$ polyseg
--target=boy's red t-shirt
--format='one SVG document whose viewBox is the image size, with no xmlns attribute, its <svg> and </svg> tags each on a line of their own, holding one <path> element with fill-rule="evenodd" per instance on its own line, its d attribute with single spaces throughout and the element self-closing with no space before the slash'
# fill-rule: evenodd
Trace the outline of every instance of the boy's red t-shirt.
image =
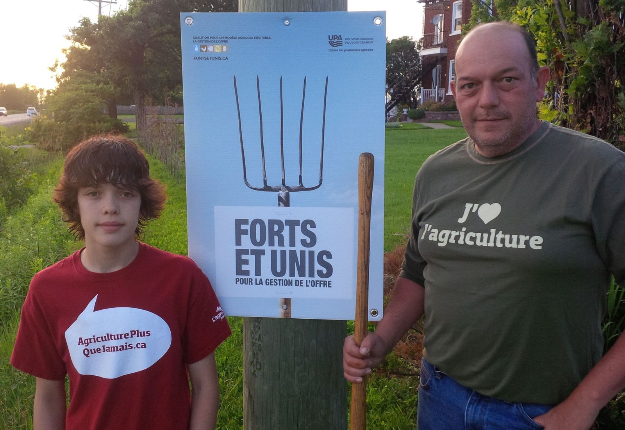
<svg viewBox="0 0 625 430">
<path fill-rule="evenodd" d="M 70 383 L 70 402 L 66 419 L 66 428 L 71 430 L 108 429 L 188 429 L 190 413 L 190 394 L 187 365 L 203 359 L 230 335 L 230 329 L 209 281 L 193 261 L 186 257 L 165 252 L 141 243 L 138 255 L 130 265 L 113 273 L 95 273 L 87 271 L 80 262 L 80 251 L 40 272 L 33 278 L 22 311 L 20 324 L 11 363 L 16 368 L 37 377 L 52 380 L 62 380 L 67 373 Z"/>
</svg>

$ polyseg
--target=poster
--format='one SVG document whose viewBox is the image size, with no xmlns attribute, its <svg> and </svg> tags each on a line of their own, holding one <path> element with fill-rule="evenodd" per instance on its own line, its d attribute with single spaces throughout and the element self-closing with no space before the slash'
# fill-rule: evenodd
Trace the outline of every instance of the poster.
<svg viewBox="0 0 625 430">
<path fill-rule="evenodd" d="M 279 317 L 279 299 L 291 298 L 291 318 L 354 320 L 356 282 L 358 210 L 358 166 L 360 153 L 371 152 L 376 160 L 372 204 L 369 304 L 371 321 L 382 318 L 383 260 L 385 23 L 384 12 L 312 12 L 306 13 L 181 13 L 181 36 L 183 65 L 189 254 L 211 281 L 227 316 Z"/>
</svg>

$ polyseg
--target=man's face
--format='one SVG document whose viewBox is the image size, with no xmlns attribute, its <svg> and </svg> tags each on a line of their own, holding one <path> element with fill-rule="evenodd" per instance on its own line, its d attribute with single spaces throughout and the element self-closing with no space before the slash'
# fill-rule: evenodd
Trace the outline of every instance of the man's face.
<svg viewBox="0 0 625 430">
<path fill-rule="evenodd" d="M 459 47 L 456 57 L 456 78 L 452 85 L 452 89 L 463 124 L 468 134 L 476 144 L 476 149 L 483 155 L 490 157 L 504 154 L 511 151 L 522 144 L 540 125 L 536 115 L 536 102 L 542 99 L 549 72 L 547 68 L 542 68 L 536 73 L 532 73 L 530 56 L 521 35 L 507 28 L 490 26 L 480 28 L 466 38 Z"/>
</svg>

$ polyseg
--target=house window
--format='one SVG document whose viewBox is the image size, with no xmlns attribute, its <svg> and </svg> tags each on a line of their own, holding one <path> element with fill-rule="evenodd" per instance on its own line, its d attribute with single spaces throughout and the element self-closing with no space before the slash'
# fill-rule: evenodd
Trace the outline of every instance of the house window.
<svg viewBox="0 0 625 430">
<path fill-rule="evenodd" d="M 450 86 L 451 81 L 455 80 L 455 60 L 450 60 L 449 65 L 449 75 L 448 83 L 447 94 L 451 94 L 451 84 Z"/>
<path fill-rule="evenodd" d="M 462 20 L 462 1 L 458 1 L 453 3 L 452 14 L 452 30 L 451 35 L 459 34 L 461 32 Z"/>
<path fill-rule="evenodd" d="M 443 41 L 443 30 L 444 16 L 443 14 L 439 14 L 434 16 L 432 22 L 434 26 L 433 45 L 437 45 L 442 43 Z"/>
</svg>

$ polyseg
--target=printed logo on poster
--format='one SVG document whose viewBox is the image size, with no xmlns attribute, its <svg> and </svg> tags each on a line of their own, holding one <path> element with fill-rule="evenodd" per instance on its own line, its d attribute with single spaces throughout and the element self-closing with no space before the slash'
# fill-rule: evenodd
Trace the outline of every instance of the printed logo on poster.
<svg viewBox="0 0 625 430">
<path fill-rule="evenodd" d="M 329 35 L 328 37 L 330 46 L 335 47 L 341 46 L 344 44 L 343 43 L 341 35 Z"/>
</svg>

